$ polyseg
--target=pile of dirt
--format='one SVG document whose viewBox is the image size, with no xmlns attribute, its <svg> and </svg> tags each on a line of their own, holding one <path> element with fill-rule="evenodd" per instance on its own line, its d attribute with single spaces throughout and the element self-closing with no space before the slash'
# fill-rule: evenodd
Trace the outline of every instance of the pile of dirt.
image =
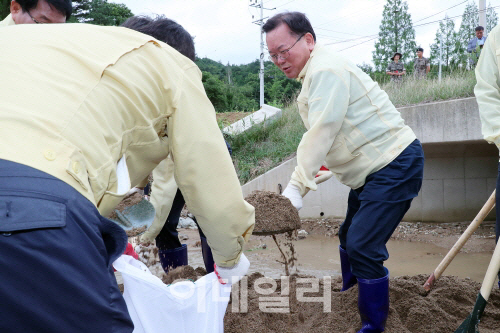
<svg viewBox="0 0 500 333">
<path fill-rule="evenodd" d="M 341 278 L 333 278 L 331 285 L 325 284 L 330 291 L 331 311 L 324 311 L 324 302 L 297 301 L 298 290 L 311 290 L 312 283 L 307 284 L 299 280 L 300 276 L 293 275 L 289 277 L 288 287 L 282 287 L 282 281 L 269 279 L 271 284 L 259 279 L 264 277 L 259 273 L 254 273 L 248 279 L 248 297 L 248 311 L 241 311 L 243 295 L 240 290 L 239 297 L 235 297 L 234 293 L 241 289 L 241 286 L 233 286 L 232 302 L 229 304 L 224 321 L 226 333 L 279 333 L 304 332 L 313 333 L 317 332 L 340 333 L 355 332 L 361 328 L 361 323 L 357 308 L 357 299 L 358 289 L 356 285 L 346 292 L 341 292 Z M 441 278 L 430 293 L 426 293 L 422 287 L 428 276 L 418 275 L 398 277 L 390 280 L 390 310 L 385 332 L 390 333 L 447 333 L 454 332 L 472 310 L 481 284 L 469 280 L 446 276 Z M 491 295 L 479 326 L 480 333 L 500 332 L 500 291 L 496 287 Z M 308 292 L 303 296 L 310 297 L 317 296 L 316 300 L 327 295 L 324 280 L 319 279 L 319 292 Z M 274 299 L 274 310 L 278 307 L 279 297 L 284 297 L 286 301 L 281 303 L 281 309 L 285 313 L 271 312 L 262 305 Z M 276 285 L 274 292 L 264 294 L 261 289 L 272 288 Z M 258 279 L 260 290 L 260 294 L 256 292 L 255 283 Z M 233 304 L 234 300 L 238 300 L 238 305 Z M 259 306 L 266 311 L 262 311 Z"/>
<path fill-rule="evenodd" d="M 161 277 L 163 283 L 167 284 L 171 284 L 182 281 L 187 280 L 193 281 L 193 282 L 206 275 L 206 270 L 200 266 L 196 270 L 191 266 L 181 266 L 169 271 L 168 274 Z"/>
<path fill-rule="evenodd" d="M 288 198 L 273 192 L 267 191 L 255 191 L 245 198 L 248 203 L 255 207 L 255 226 L 253 234 L 258 235 L 272 235 L 292 231 L 300 228 L 300 220 L 298 212 Z"/>
</svg>

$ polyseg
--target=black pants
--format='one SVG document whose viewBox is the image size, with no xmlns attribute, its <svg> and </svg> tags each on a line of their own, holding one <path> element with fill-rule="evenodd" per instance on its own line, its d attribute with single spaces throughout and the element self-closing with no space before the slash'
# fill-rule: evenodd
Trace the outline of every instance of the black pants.
<svg viewBox="0 0 500 333">
<path fill-rule="evenodd" d="M 163 249 L 173 249 L 178 248 L 182 246 L 180 241 L 178 237 L 177 227 L 179 222 L 181 212 L 185 204 L 185 201 L 182 194 L 180 190 L 178 189 L 175 197 L 168 217 L 164 226 L 156 238 L 156 244 L 158 248 Z M 205 237 L 195 218 L 194 219 L 195 223 L 197 224 L 200 236 L 201 237 L 205 238 Z"/>
</svg>

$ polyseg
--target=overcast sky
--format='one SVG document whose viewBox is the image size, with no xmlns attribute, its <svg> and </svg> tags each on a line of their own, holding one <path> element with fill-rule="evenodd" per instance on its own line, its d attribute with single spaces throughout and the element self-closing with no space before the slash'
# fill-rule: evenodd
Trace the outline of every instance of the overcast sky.
<svg viewBox="0 0 500 333">
<path fill-rule="evenodd" d="M 111 2 L 124 3 L 137 15 L 163 14 L 181 24 L 195 39 L 196 52 L 199 57 L 206 57 L 227 64 L 245 64 L 258 59 L 260 52 L 260 29 L 253 21 L 260 19 L 260 9 L 248 6 L 256 1 L 260 4 L 260 0 L 110 0 Z M 361 39 L 359 37 L 374 35 L 378 33 L 386 0 L 264 0 L 264 7 L 275 10 L 264 10 L 264 17 L 269 17 L 283 11 L 297 11 L 304 12 L 311 22 L 317 36 L 317 43 L 328 44 L 358 64 L 365 62 L 372 64 L 372 53 L 375 40 L 365 41 L 373 37 Z M 407 0 L 409 11 L 414 25 L 425 24 L 415 27 L 416 35 L 416 43 L 425 49 L 424 56 L 429 57 L 429 46 L 434 40 L 439 23 L 430 23 L 444 18 L 447 13 L 449 17 L 460 16 L 454 19 L 457 31 L 466 5 L 462 0 Z M 486 0 L 493 6 L 500 6 L 500 0 Z M 446 9 L 459 4 L 455 8 Z M 498 14 L 500 7 L 495 9 Z"/>
</svg>

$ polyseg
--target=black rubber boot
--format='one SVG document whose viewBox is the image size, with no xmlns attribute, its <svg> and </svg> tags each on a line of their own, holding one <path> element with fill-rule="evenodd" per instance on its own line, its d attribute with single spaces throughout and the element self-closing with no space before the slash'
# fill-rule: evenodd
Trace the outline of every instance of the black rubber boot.
<svg viewBox="0 0 500 333">
<path fill-rule="evenodd" d="M 339 244 L 339 249 L 341 265 L 341 269 L 343 286 L 341 290 L 342 291 L 348 290 L 350 288 L 357 283 L 357 279 L 356 278 L 352 273 L 349 260 L 349 257 L 346 251 Z"/>
<path fill-rule="evenodd" d="M 384 277 L 377 279 L 358 279 L 358 307 L 363 327 L 357 333 L 377 333 L 384 332 L 385 326 L 389 311 L 389 271 L 385 268 L 387 275 Z"/>
<path fill-rule="evenodd" d="M 186 243 L 181 245 L 183 246 L 173 249 L 159 249 L 159 254 L 160 262 L 166 274 L 170 269 L 174 269 L 178 267 L 188 265 L 187 247 Z"/>
</svg>

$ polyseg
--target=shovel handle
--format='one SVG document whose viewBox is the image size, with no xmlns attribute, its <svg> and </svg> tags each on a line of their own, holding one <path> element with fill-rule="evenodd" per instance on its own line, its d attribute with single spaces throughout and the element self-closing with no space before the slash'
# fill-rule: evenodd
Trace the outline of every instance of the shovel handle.
<svg viewBox="0 0 500 333">
<path fill-rule="evenodd" d="M 432 288 L 436 280 L 439 279 L 442 274 L 467 241 L 471 236 L 477 229 L 495 205 L 496 191 L 495 189 L 492 194 L 474 219 L 469 226 L 457 241 L 451 249 L 443 259 L 434 271 L 423 286 L 426 291 L 430 291 Z"/>
<path fill-rule="evenodd" d="M 499 247 L 500 242 L 498 242 L 495 248 L 495 250 L 491 259 L 483 281 L 480 292 L 484 299 L 487 301 L 493 287 L 496 277 L 499 272 L 500 268 L 500 245 Z"/>
</svg>

